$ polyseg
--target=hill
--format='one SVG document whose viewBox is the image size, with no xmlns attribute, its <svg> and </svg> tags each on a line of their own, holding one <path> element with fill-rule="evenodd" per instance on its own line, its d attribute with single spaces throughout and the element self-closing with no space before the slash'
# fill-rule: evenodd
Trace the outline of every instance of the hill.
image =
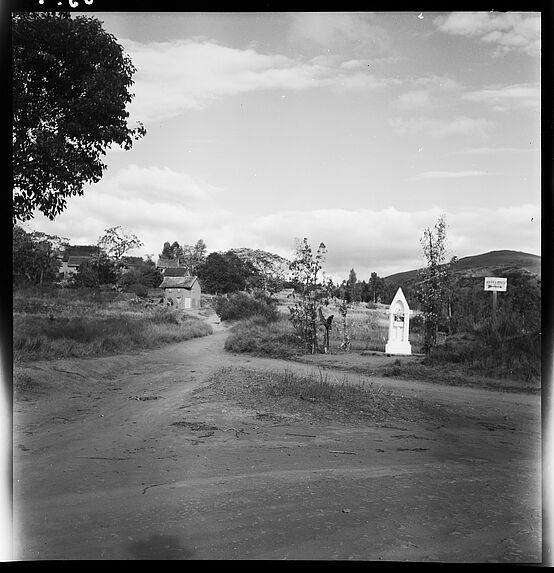
<svg viewBox="0 0 554 573">
<path fill-rule="evenodd" d="M 531 274 L 541 279 L 541 258 L 540 256 L 518 251 L 506 250 L 499 250 L 477 255 L 469 256 L 459 259 L 454 268 L 454 273 L 465 276 L 471 277 L 502 276 L 502 272 L 508 271 L 512 272 L 517 271 L 527 274 Z M 394 283 L 409 282 L 415 280 L 419 269 L 405 271 L 384 277 L 384 280 L 390 283 Z"/>
</svg>

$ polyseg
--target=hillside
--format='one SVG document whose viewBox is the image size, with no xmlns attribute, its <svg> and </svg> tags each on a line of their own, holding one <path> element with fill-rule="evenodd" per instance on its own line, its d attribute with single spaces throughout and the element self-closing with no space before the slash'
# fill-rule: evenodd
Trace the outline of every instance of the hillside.
<svg viewBox="0 0 554 573">
<path fill-rule="evenodd" d="M 507 270 L 514 270 L 535 275 L 540 279 L 541 275 L 541 257 L 536 255 L 531 254 L 518 251 L 506 250 L 499 250 L 477 255 L 470 256 L 459 259 L 455 267 L 455 273 L 474 277 L 496 276 Z M 384 278 L 386 282 L 397 283 L 411 281 L 417 278 L 418 269 L 392 274 Z"/>
</svg>

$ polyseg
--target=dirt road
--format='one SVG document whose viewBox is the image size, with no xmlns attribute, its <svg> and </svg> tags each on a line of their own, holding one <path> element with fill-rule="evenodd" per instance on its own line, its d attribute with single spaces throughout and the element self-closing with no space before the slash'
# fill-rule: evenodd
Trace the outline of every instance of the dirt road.
<svg viewBox="0 0 554 573">
<path fill-rule="evenodd" d="M 510 394 L 388 379 L 375 381 L 421 399 L 448 414 L 437 426 L 424 419 L 393 420 L 383 425 L 308 420 L 292 412 L 245 407 L 206 388 L 209 376 L 222 366 L 308 371 L 314 366 L 274 360 L 230 355 L 224 352 L 225 329 L 216 323 L 214 335 L 132 355 L 33 363 L 44 375 L 42 388 L 14 400 L 14 534 L 16 559 L 333 559 L 532 563 L 541 562 L 540 397 L 526 394 Z"/>
</svg>

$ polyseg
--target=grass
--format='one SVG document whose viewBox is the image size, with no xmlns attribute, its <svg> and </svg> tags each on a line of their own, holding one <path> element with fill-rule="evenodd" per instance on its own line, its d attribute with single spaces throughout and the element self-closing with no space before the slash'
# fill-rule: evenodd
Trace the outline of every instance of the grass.
<svg viewBox="0 0 554 573">
<path fill-rule="evenodd" d="M 264 316 L 257 315 L 249 319 L 238 322 L 232 329 L 225 347 L 227 351 L 280 358 L 289 358 L 304 353 L 304 348 L 290 322 L 288 310 L 281 307 L 282 313 L 277 321 L 266 320 Z M 349 312 L 347 319 L 347 328 L 351 344 L 350 351 L 384 351 L 388 335 L 388 319 L 386 313 L 382 308 L 370 309 L 361 306 Z M 325 317 L 334 314 L 330 335 L 330 352 L 335 354 L 344 352 L 340 347 L 343 340 L 343 326 L 338 310 L 331 306 L 324 310 Z M 420 335 L 416 333 L 410 335 L 412 350 L 416 354 L 420 349 Z M 324 329 L 321 325 L 318 329 L 319 342 L 323 344 Z"/>
<path fill-rule="evenodd" d="M 256 316 L 239 322 L 231 328 L 225 343 L 225 350 L 236 353 L 248 353 L 253 355 L 286 359 L 302 353 L 302 345 L 288 318 L 281 316 L 277 321 L 268 321 L 264 316 Z"/>
<path fill-rule="evenodd" d="M 135 301 L 114 296 L 107 300 L 95 299 L 89 296 L 79 298 L 64 293 L 64 297 L 31 297 L 14 295 L 13 336 L 14 362 L 41 359 L 110 355 L 163 345 L 205 336 L 212 333 L 212 327 L 194 316 L 158 305 L 146 306 Z"/>
<path fill-rule="evenodd" d="M 306 416 L 346 421 L 352 418 L 384 424 L 390 423 L 392 419 L 411 421 L 417 418 L 435 419 L 442 414 L 442 410 L 430 406 L 420 399 L 401 395 L 388 390 L 366 378 L 361 378 L 353 382 L 345 375 L 339 380 L 322 370 L 305 374 L 297 374 L 289 370 L 261 371 L 249 368 L 223 367 L 213 374 L 210 380 L 210 386 L 228 398 L 238 400 L 241 404 L 258 409 L 275 407 L 283 411 L 296 412 Z"/>
</svg>

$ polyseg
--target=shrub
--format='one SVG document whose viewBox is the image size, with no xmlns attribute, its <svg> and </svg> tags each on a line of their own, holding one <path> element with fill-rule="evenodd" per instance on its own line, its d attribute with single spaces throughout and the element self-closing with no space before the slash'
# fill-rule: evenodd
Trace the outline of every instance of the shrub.
<svg viewBox="0 0 554 573">
<path fill-rule="evenodd" d="M 214 309 L 222 321 L 246 319 L 255 316 L 262 316 L 268 322 L 275 321 L 280 317 L 277 308 L 277 300 L 263 293 L 259 293 L 252 296 L 242 292 L 238 292 L 227 296 L 219 296 L 214 299 Z"/>
<path fill-rule="evenodd" d="M 497 316 L 472 325 L 471 331 L 464 336 L 460 335 L 448 339 L 444 347 L 435 349 L 425 360 L 425 364 L 450 363 L 457 363 L 462 364 L 470 370 L 476 371 L 489 376 L 500 378 L 509 378 L 529 381 L 540 378 L 541 372 L 541 334 L 522 332 L 518 317 L 511 313 L 499 313 Z"/>
<path fill-rule="evenodd" d="M 302 352 L 302 343 L 287 319 L 283 318 L 276 321 L 268 321 L 264 315 L 258 315 L 238 323 L 233 327 L 225 342 L 225 350 L 230 352 L 243 353 L 280 358 L 289 358 Z"/>
<path fill-rule="evenodd" d="M 140 283 L 134 283 L 127 287 L 126 290 L 133 292 L 137 296 L 141 298 L 147 298 L 148 296 L 148 288 L 144 285 Z"/>
</svg>

